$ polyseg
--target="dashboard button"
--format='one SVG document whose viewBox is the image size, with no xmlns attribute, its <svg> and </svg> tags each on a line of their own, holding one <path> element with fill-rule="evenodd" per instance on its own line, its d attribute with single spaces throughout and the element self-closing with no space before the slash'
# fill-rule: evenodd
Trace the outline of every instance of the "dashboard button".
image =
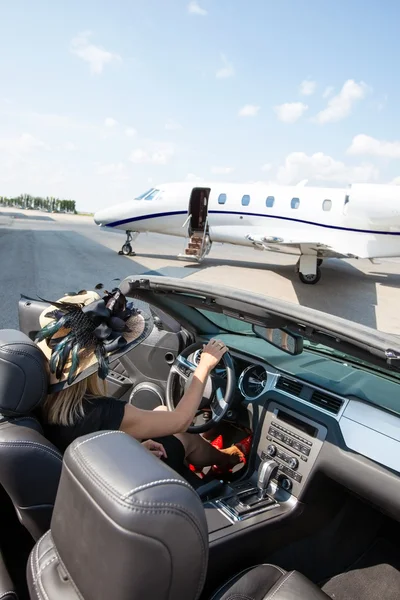
<svg viewBox="0 0 400 600">
<path fill-rule="evenodd" d="M 289 478 L 285 477 L 281 477 L 283 478 L 280 481 L 280 486 L 285 490 L 290 491 L 292 487 L 292 483 Z"/>
<path fill-rule="evenodd" d="M 274 444 L 270 444 L 267 449 L 267 454 L 272 457 L 276 455 L 277 453 L 277 449 L 275 445 Z M 278 455 L 279 457 L 279 452 Z"/>
</svg>

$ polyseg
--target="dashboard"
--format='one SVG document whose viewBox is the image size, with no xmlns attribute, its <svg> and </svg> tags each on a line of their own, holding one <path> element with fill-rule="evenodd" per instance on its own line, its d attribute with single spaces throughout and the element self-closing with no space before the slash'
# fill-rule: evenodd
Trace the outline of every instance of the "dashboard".
<svg viewBox="0 0 400 600">
<path fill-rule="evenodd" d="M 339 394 L 278 369 L 267 362 L 240 352 L 230 344 L 230 352 L 234 362 L 237 379 L 236 402 L 259 415 L 257 454 L 260 460 L 271 456 L 279 463 L 279 470 L 276 480 L 279 485 L 296 497 L 300 498 L 314 468 L 320 470 L 333 479 L 379 506 L 400 521 L 400 416 L 369 403 L 355 395 L 353 385 L 349 394 Z M 219 376 L 224 378 L 224 368 L 221 364 L 216 369 Z M 202 351 L 198 352 L 190 359 L 197 363 Z M 289 360 L 298 358 L 289 356 Z"/>
</svg>

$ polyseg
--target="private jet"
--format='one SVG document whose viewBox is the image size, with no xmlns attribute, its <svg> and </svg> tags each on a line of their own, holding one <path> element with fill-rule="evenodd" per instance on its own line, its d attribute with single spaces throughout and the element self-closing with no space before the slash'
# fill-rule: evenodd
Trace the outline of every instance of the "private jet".
<svg viewBox="0 0 400 600">
<path fill-rule="evenodd" d="M 307 187 L 305 181 L 296 186 L 279 186 L 263 184 L 231 184 L 218 183 L 196 188 L 190 183 L 168 183 L 149 190 L 131 201 L 98 211 L 94 216 L 95 223 L 103 227 L 126 230 L 127 238 L 119 254 L 134 255 L 131 243 L 140 232 L 153 232 L 186 238 L 186 248 L 179 258 L 201 261 L 210 251 L 213 242 L 225 243 L 249 247 L 259 250 L 286 253 L 299 256 L 296 270 L 301 281 L 306 284 L 316 284 L 321 278 L 320 267 L 324 258 L 367 259 L 400 257 L 400 188 L 394 185 L 372 184 L 354 184 L 347 188 L 331 188 Z"/>
<path fill-rule="evenodd" d="M 41 409 L 48 389 L 49 367 L 41 350 L 34 342 L 46 302 L 22 297 L 18 306 L 20 330 L 0 330 L 0 599 L 5 600 L 228 600 L 239 599 L 308 600 L 399 600 L 400 591 L 400 338 L 299 305 L 227 287 L 159 276 L 132 275 L 120 282 L 120 291 L 155 315 L 152 335 L 112 364 L 106 383 L 108 396 L 148 411 L 162 405 L 172 412 L 180 402 L 197 366 L 204 343 L 214 336 L 225 342 L 229 350 L 210 375 L 199 410 L 188 431 L 201 434 L 213 444 L 222 438 L 224 449 L 249 435 L 251 442 L 247 460 L 240 469 L 222 474 L 187 466 L 178 474 L 131 436 L 120 431 L 92 431 L 74 440 L 64 453 L 43 435 Z"/>
</svg>

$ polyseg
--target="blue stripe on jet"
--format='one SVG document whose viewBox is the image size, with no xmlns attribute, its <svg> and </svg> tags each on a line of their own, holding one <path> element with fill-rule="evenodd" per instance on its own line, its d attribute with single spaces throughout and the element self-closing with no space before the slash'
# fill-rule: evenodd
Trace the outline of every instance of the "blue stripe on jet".
<svg viewBox="0 0 400 600">
<path fill-rule="evenodd" d="M 210 210 L 208 214 L 235 215 L 239 215 L 273 219 L 292 222 L 330 229 L 343 231 L 379 235 L 385 235 L 400 236 L 400 231 L 394 232 L 361 229 L 318 223 L 311 221 L 276 215 L 232 211 L 216 210 Z M 149 214 L 113 222 L 105 225 L 109 227 L 115 227 L 148 219 L 166 217 L 180 215 L 187 215 L 187 211 L 172 211 L 168 212 Z"/>
<path fill-rule="evenodd" d="M 137 222 L 143 220 L 150 219 L 158 217 L 163 217 L 181 215 L 187 215 L 187 211 L 173 211 L 171 212 L 157 213 L 144 215 L 121 220 L 106 224 L 104 225 L 110 227 L 115 227 L 129 223 Z"/>
</svg>

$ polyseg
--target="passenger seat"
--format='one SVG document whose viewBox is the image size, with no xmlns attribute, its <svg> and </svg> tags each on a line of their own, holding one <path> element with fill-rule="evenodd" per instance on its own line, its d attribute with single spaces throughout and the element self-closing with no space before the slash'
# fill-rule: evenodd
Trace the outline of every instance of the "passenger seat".
<svg viewBox="0 0 400 600">
<path fill-rule="evenodd" d="M 63 598 L 70 600 L 197 600 L 201 597 L 208 570 L 208 532 L 205 512 L 198 494 L 183 478 L 144 448 L 141 444 L 125 433 L 112 431 L 87 435 L 74 441 L 64 453 L 62 473 L 50 531 L 37 542 L 28 565 L 28 584 L 32 600 L 56 600 Z M 256 600 L 325 600 L 329 597 L 299 573 L 289 572 L 271 565 L 260 565 L 242 572 L 225 584 L 212 596 L 213 600 L 228 600 L 250 598 Z"/>
</svg>

